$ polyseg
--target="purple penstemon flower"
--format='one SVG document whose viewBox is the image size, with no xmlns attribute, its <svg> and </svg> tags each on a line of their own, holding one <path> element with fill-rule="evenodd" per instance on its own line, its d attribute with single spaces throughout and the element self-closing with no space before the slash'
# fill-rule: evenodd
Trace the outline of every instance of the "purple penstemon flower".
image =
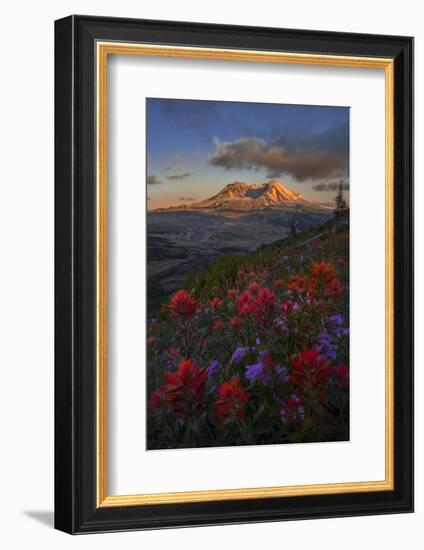
<svg viewBox="0 0 424 550">
<path fill-rule="evenodd" d="M 343 336 L 349 336 L 349 328 L 343 326 L 344 318 L 342 314 L 336 313 L 328 318 L 327 322 L 328 326 L 328 330 L 336 337 L 339 338 Z"/>
<path fill-rule="evenodd" d="M 273 377 L 272 374 L 272 368 L 277 375 L 278 379 L 279 380 L 286 383 L 289 379 L 288 375 L 288 371 L 286 367 L 278 365 L 272 366 L 271 368 L 266 365 L 265 362 L 266 357 L 270 355 L 268 351 L 261 351 L 259 354 L 259 361 L 251 365 L 246 365 L 246 377 L 249 381 L 252 386 L 257 380 L 261 382 L 265 385 L 271 383 Z"/>
<path fill-rule="evenodd" d="M 279 317 L 278 317 L 274 319 L 274 323 L 276 327 L 279 327 L 282 331 L 287 332 L 288 330 L 287 324 L 286 320 L 283 319 Z"/>
<path fill-rule="evenodd" d="M 246 377 L 252 385 L 256 380 L 260 380 L 265 383 L 269 383 L 267 382 L 271 380 L 264 380 L 266 373 L 264 373 L 264 367 L 262 363 L 259 362 L 254 364 L 246 366 Z M 269 375 L 268 373 L 268 376 L 270 379 Z"/>
<path fill-rule="evenodd" d="M 327 360 L 334 361 L 337 355 L 337 345 L 333 343 L 332 336 L 327 332 L 320 332 L 318 339 L 317 348 L 321 356 Z"/>
<path fill-rule="evenodd" d="M 344 319 L 342 315 L 340 313 L 336 313 L 328 318 L 328 320 L 331 324 L 339 326 L 343 324 Z"/>
<path fill-rule="evenodd" d="M 218 369 L 222 367 L 221 363 L 217 360 L 212 360 L 207 368 L 207 372 L 208 378 L 211 378 L 215 373 Z"/>
<path fill-rule="evenodd" d="M 231 363 L 236 364 L 238 364 L 245 356 L 247 351 L 246 348 L 240 347 L 238 347 L 234 352 L 231 358 Z"/>
</svg>

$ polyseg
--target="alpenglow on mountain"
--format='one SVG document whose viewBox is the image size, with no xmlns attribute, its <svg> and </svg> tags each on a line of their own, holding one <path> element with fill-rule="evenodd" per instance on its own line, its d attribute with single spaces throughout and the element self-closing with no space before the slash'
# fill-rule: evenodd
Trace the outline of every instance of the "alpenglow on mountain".
<svg viewBox="0 0 424 550">
<path fill-rule="evenodd" d="M 249 212 L 268 209 L 275 210 L 307 210 L 319 206 L 305 200 L 302 194 L 290 190 L 279 181 L 273 179 L 268 182 L 250 185 L 243 182 L 236 181 L 227 185 L 218 193 L 210 198 L 199 201 L 168 208 L 162 210 L 208 210 L 221 211 L 223 210 Z"/>
<path fill-rule="evenodd" d="M 276 180 L 272 180 L 268 182 L 252 185 L 237 181 L 226 186 L 215 196 L 200 202 L 196 203 L 196 207 L 200 207 L 213 208 L 222 207 L 234 209 L 248 209 L 246 210 L 274 207 L 287 203 L 287 201 L 304 201 L 303 196 L 288 189 L 280 182 Z"/>
</svg>

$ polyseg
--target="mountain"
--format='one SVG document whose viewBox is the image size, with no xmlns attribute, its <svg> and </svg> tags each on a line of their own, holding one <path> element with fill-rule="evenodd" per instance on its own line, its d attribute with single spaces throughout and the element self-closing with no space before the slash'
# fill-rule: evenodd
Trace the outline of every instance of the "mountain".
<svg viewBox="0 0 424 550">
<path fill-rule="evenodd" d="M 210 198 L 190 205 L 190 208 L 218 208 L 236 210 L 255 210 L 286 205 L 287 201 L 304 201 L 303 196 L 288 189 L 280 182 L 276 180 L 272 180 L 268 182 L 252 185 L 237 181 L 226 186 L 216 195 Z"/>
<path fill-rule="evenodd" d="M 240 212 L 251 212 L 268 209 L 273 210 L 294 211 L 306 211 L 328 209 L 323 205 L 306 201 L 302 195 L 289 189 L 279 181 L 273 179 L 268 182 L 250 185 L 243 182 L 236 181 L 225 186 L 219 193 L 212 197 L 207 199 L 164 209 L 160 209 L 160 211 L 170 210 L 174 211 L 179 210 L 233 211 Z"/>
</svg>

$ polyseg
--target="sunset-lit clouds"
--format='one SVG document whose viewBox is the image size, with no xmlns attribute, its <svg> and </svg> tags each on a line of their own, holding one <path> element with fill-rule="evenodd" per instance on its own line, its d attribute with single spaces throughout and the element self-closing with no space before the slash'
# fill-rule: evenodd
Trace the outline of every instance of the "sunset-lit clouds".
<svg viewBox="0 0 424 550">
<path fill-rule="evenodd" d="M 347 177 L 348 163 L 347 151 L 340 151 L 329 142 L 326 135 L 313 141 L 309 138 L 303 140 L 294 140 L 282 139 L 269 144 L 265 140 L 252 137 L 242 137 L 231 142 L 223 142 L 215 138 L 215 152 L 208 158 L 211 164 L 222 167 L 227 170 L 247 168 L 257 170 L 263 168 L 267 171 L 269 177 L 278 177 L 285 174 L 290 174 L 297 182 L 304 182 L 308 180 L 319 180 L 326 177 Z"/>
<path fill-rule="evenodd" d="M 155 175 L 151 174 L 149 175 L 147 175 L 146 182 L 149 185 L 159 184 L 163 182 Z"/>
</svg>

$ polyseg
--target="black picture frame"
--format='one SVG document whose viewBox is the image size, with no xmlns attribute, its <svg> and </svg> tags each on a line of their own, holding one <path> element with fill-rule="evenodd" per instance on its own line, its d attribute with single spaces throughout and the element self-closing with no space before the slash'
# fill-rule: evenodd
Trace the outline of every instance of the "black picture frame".
<svg viewBox="0 0 424 550">
<path fill-rule="evenodd" d="M 356 34 L 300 30 L 141 20 L 73 15 L 55 22 L 55 527 L 70 534 L 145 529 L 396 513 L 413 512 L 413 39 L 409 37 Z M 340 56 L 381 57 L 394 59 L 394 319 L 394 490 L 385 491 L 138 506 L 97 507 L 96 488 L 96 159 L 95 44 L 98 40 L 307 53 Z"/>
</svg>

